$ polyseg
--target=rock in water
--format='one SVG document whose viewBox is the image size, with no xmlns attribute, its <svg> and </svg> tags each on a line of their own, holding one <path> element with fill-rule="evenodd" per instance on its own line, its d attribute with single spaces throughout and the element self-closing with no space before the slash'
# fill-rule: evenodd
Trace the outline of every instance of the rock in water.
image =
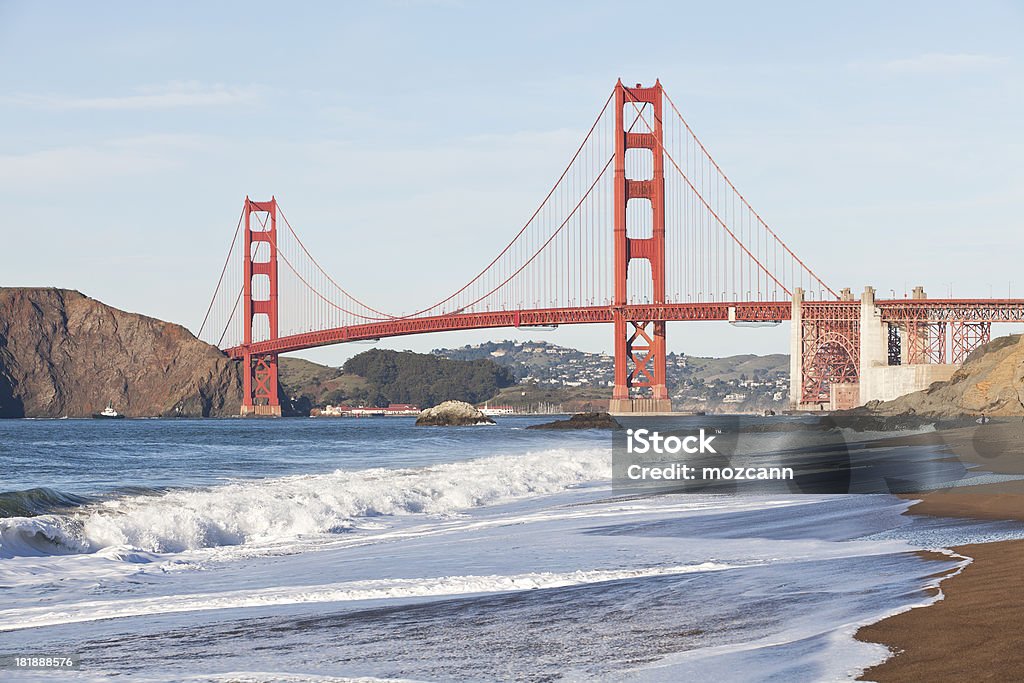
<svg viewBox="0 0 1024 683">
<path fill-rule="evenodd" d="M 238 415 L 242 391 L 239 367 L 216 348 L 197 339 L 184 327 L 107 306 L 76 291 L 51 288 L 4 288 L 0 288 L 0 417 L 88 417 L 112 402 L 117 411 L 130 417 L 149 416 L 196 416 Z"/>
<path fill-rule="evenodd" d="M 617 421 L 607 412 L 590 412 L 576 414 L 568 419 L 530 426 L 526 429 L 622 429 L 621 424 Z"/>
<path fill-rule="evenodd" d="M 496 424 L 492 419 L 470 404 L 462 401 L 450 400 L 422 411 L 415 422 L 417 426 L 467 426 L 487 424 Z"/>
</svg>

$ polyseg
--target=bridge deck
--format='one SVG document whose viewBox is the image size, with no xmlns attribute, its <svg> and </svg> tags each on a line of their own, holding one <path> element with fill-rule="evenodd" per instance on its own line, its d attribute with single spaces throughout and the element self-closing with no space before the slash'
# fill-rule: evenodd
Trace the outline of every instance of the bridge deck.
<svg viewBox="0 0 1024 683">
<path fill-rule="evenodd" d="M 616 308 L 609 306 L 531 309 L 389 319 L 370 323 L 290 335 L 249 345 L 248 353 L 284 353 L 338 343 L 437 332 L 508 327 L 520 327 L 604 323 L 612 322 Z M 875 301 L 884 322 L 1024 322 L 1024 299 L 898 299 Z M 619 307 L 628 320 L 659 321 L 714 321 L 765 322 L 790 320 L 792 304 L 788 301 L 743 302 L 648 304 Z M 860 301 L 804 301 L 803 308 L 810 309 L 848 308 L 859 306 Z M 232 358 L 241 358 L 247 350 L 243 345 L 224 350 Z"/>
<path fill-rule="evenodd" d="M 678 304 L 648 304 L 623 306 L 618 309 L 608 306 L 534 309 L 389 319 L 376 322 L 286 336 L 249 345 L 248 352 L 253 354 L 270 353 L 283 353 L 338 343 L 435 332 L 506 327 L 521 327 L 602 323 L 613 322 L 614 311 L 621 310 L 629 320 L 660 321 L 712 321 L 763 322 L 790 320 L 791 305 L 789 301 L 775 302 L 733 302 Z M 247 351 L 245 346 L 236 346 L 225 350 L 230 357 L 239 358 Z"/>
</svg>

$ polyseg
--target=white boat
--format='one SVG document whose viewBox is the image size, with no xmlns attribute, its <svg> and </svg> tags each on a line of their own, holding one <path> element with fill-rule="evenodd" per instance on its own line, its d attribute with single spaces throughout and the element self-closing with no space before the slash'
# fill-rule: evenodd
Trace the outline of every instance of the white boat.
<svg viewBox="0 0 1024 683">
<path fill-rule="evenodd" d="M 91 416 L 96 419 L 120 419 L 125 417 L 119 413 L 113 408 L 112 401 L 108 402 L 108 406 L 99 413 L 95 413 Z"/>
</svg>

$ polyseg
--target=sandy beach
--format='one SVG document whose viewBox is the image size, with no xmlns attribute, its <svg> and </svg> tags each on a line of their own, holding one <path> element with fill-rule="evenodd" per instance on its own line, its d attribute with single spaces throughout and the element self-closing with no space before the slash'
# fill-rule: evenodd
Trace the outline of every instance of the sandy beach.
<svg viewBox="0 0 1024 683">
<path fill-rule="evenodd" d="M 904 681 L 988 680 L 997 681 L 1021 680 L 1024 662 L 1024 540 L 955 547 L 956 552 L 973 560 L 964 570 L 940 583 L 944 598 L 930 606 L 914 609 L 860 629 L 856 636 L 860 640 L 885 644 L 896 654 L 889 660 L 864 672 L 860 679 L 882 683 Z M 997 474 L 1024 474 L 1024 442 L 1020 438 L 1024 425 L 1011 423 L 901 437 L 886 442 L 905 444 L 946 443 L 955 457 Z M 1011 481 L 903 496 L 920 501 L 908 510 L 908 514 L 1024 521 L 1024 481 Z"/>
</svg>

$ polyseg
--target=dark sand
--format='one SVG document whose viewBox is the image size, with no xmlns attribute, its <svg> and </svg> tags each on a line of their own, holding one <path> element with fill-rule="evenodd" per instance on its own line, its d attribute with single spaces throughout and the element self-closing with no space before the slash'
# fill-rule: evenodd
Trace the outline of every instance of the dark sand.
<svg viewBox="0 0 1024 683">
<path fill-rule="evenodd" d="M 961 546 L 953 550 L 974 560 L 959 574 L 941 582 L 944 599 L 930 606 L 911 610 L 858 630 L 857 639 L 885 644 L 897 654 L 887 661 L 864 672 L 860 679 L 883 683 L 902 681 L 1024 681 L 1024 540 Z M 946 443 L 958 459 L 997 473 L 1024 474 L 1024 425 L 1017 423 L 956 430 L 886 440 L 886 444 Z M 949 517 L 1024 521 L 1024 481 L 1014 481 L 903 496 L 922 500 L 907 512 Z"/>
</svg>

